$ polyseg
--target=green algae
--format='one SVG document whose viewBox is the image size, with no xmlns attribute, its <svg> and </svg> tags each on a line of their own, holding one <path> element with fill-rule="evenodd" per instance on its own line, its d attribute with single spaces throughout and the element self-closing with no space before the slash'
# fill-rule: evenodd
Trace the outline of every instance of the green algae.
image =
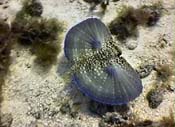
<svg viewBox="0 0 175 127">
<path fill-rule="evenodd" d="M 56 19 L 48 19 L 41 17 L 41 16 L 43 9 L 42 4 L 36 0 L 30 0 L 28 1 L 24 1 L 22 9 L 18 12 L 15 19 L 12 24 L 12 31 L 16 36 L 18 43 L 26 46 L 26 45 L 30 47 L 31 51 L 36 57 L 36 62 L 42 65 L 51 65 L 55 63 L 56 63 L 57 57 L 61 50 L 61 44 L 62 40 L 61 36 L 64 29 L 64 27 L 63 29 L 64 24 Z"/>
<path fill-rule="evenodd" d="M 139 8 L 135 8 L 131 6 L 123 6 L 123 7 L 116 18 L 109 24 L 109 28 L 112 34 L 115 35 L 116 35 L 117 39 L 124 42 L 127 38 L 133 37 L 137 37 L 138 35 L 138 26 L 143 26 L 148 27 L 155 26 L 159 20 L 162 15 L 162 4 L 156 4 L 149 6 L 145 6 L 145 5 Z"/>
</svg>

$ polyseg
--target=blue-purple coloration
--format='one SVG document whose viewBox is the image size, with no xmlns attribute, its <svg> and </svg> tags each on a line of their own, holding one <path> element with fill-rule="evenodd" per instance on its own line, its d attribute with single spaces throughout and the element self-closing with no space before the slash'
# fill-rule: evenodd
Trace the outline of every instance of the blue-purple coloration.
<svg viewBox="0 0 175 127">
<path fill-rule="evenodd" d="M 75 61 L 74 66 L 72 79 L 74 84 L 86 95 L 92 99 L 101 103 L 112 105 L 116 105 L 125 104 L 139 96 L 142 91 L 142 84 L 138 74 L 123 57 L 110 53 L 116 51 L 116 54 L 118 54 L 117 48 L 112 46 L 106 45 L 108 38 L 111 38 L 111 35 L 108 29 L 99 19 L 94 18 L 90 18 L 76 25 L 70 29 L 66 36 L 65 43 L 64 47 L 65 55 L 71 63 L 75 59 L 80 57 L 83 55 L 85 57 L 79 61 Z M 96 52 L 95 54 L 87 55 L 90 51 Z M 111 50 L 102 50 L 106 48 L 107 49 L 113 49 Z M 111 41 L 109 44 L 114 43 Z"/>
<path fill-rule="evenodd" d="M 65 55 L 69 60 L 73 60 L 73 50 L 71 49 L 96 49 L 101 48 L 102 44 L 105 40 L 102 40 L 106 37 L 112 36 L 111 35 L 109 31 L 101 21 L 95 18 L 90 18 L 86 20 L 82 22 L 81 22 L 73 27 L 69 30 L 66 36 L 65 41 L 64 49 Z M 81 54 L 85 52 L 85 51 L 81 52 L 78 52 L 76 57 Z"/>
</svg>

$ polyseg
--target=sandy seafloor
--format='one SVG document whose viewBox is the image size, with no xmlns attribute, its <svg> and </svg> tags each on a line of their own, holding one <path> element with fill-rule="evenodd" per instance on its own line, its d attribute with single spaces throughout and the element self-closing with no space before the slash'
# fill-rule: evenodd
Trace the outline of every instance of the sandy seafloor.
<svg viewBox="0 0 175 127">
<path fill-rule="evenodd" d="M 70 127 L 71 125 L 83 127 L 98 127 L 100 117 L 94 115 L 87 110 L 86 102 L 88 104 L 88 98 L 84 97 L 70 85 L 65 84 L 59 75 L 57 70 L 63 71 L 67 68 L 64 66 L 66 62 L 63 51 L 58 55 L 58 63 L 51 68 L 48 72 L 42 71 L 42 69 L 34 63 L 35 56 L 30 53 L 29 50 L 16 44 L 11 53 L 12 63 L 10 66 L 10 70 L 6 78 L 2 93 L 4 99 L 1 105 L 1 112 L 5 114 L 10 113 L 13 119 L 11 127 L 35 127 L 36 125 L 39 127 Z M 139 27 L 139 37 L 135 39 L 130 39 L 126 42 L 133 45 L 137 44 L 137 48 L 133 50 L 129 50 L 126 45 L 119 44 L 122 50 L 124 56 L 131 65 L 135 68 L 142 64 L 150 63 L 150 64 L 155 62 L 159 63 L 164 62 L 173 65 L 172 55 L 175 27 L 174 28 L 175 16 L 175 0 L 163 0 L 163 6 L 167 10 L 156 26 L 149 28 Z M 89 9 L 90 5 L 82 0 L 41 0 L 44 8 L 43 17 L 50 18 L 56 18 L 64 22 L 66 28 L 62 36 L 62 42 L 64 42 L 64 38 L 67 31 L 70 27 L 82 20 L 93 15 L 98 15 L 99 12 L 89 13 Z M 143 93 L 134 101 L 130 103 L 132 112 L 141 120 L 149 119 L 155 121 L 159 121 L 164 116 L 169 116 L 169 110 L 173 108 L 175 94 L 169 91 L 165 92 L 163 101 L 158 108 L 154 109 L 149 108 L 147 100 L 145 98 L 146 93 L 152 88 L 152 85 L 156 79 L 156 73 L 154 70 L 150 75 L 142 80 L 144 88 Z M 110 2 L 105 14 L 100 16 L 103 22 L 107 24 L 114 19 L 117 14 L 117 9 L 119 10 L 122 5 L 130 5 L 136 7 L 146 4 L 151 4 L 153 0 L 121 0 L 117 2 Z M 71 103 L 74 101 L 69 97 L 74 95 L 74 100 L 82 102 L 81 108 L 78 112 L 78 118 L 72 118 L 67 114 L 60 113 L 60 106 L 67 100 Z M 21 6 L 21 0 L 9 0 L 7 4 L 9 6 L 7 9 L 3 9 L 3 5 L 0 6 L 0 17 L 8 17 L 8 22 L 12 21 L 15 16 L 16 12 L 20 10 Z M 160 37 L 164 35 L 165 34 L 164 38 L 168 41 L 164 48 L 161 48 L 159 44 Z M 37 119 L 34 117 L 38 112 L 42 115 Z M 62 48 L 64 44 L 62 43 Z"/>
</svg>

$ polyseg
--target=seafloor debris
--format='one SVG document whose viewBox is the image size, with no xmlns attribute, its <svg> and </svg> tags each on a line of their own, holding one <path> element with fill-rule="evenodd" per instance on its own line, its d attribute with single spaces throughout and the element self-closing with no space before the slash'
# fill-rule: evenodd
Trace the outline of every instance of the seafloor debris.
<svg viewBox="0 0 175 127">
<path fill-rule="evenodd" d="M 90 10 L 94 10 L 96 6 L 96 5 L 100 4 L 102 9 L 104 10 L 102 11 L 105 11 L 107 7 L 108 4 L 109 6 L 109 0 L 85 0 L 83 1 L 87 2 L 91 4 Z"/>
<path fill-rule="evenodd" d="M 155 70 L 157 73 L 157 81 L 154 86 L 158 88 L 160 88 L 164 90 L 165 90 L 165 89 L 170 91 L 174 91 L 174 86 L 173 81 L 174 83 L 173 74 L 173 65 L 169 64 L 165 64 L 167 63 L 163 64 L 157 64 L 159 65 L 155 66 Z"/>
<path fill-rule="evenodd" d="M 137 69 L 138 74 L 139 72 L 140 78 L 144 78 L 150 75 L 150 74 L 155 68 L 155 66 L 153 65 L 146 65 L 144 66 L 140 66 L 138 70 Z"/>
<path fill-rule="evenodd" d="M 95 18 L 89 18 L 73 27 L 69 30 L 66 36 L 65 43 L 64 47 L 65 55 L 68 59 L 73 65 L 69 73 L 67 73 L 74 77 L 72 78 L 74 83 L 84 94 L 88 96 L 92 99 L 101 103 L 112 105 L 118 105 L 125 104 L 139 96 L 142 91 L 142 84 L 140 78 L 138 74 L 127 62 L 124 58 L 119 55 L 121 55 L 121 51 L 114 41 L 112 40 L 111 35 L 108 29 L 99 19 Z"/>
<path fill-rule="evenodd" d="M 85 2 L 98 4 L 103 3 L 109 4 L 109 0 L 84 0 Z"/>
<path fill-rule="evenodd" d="M 68 103 L 70 102 L 65 101 L 67 102 L 63 103 L 60 109 L 61 113 L 64 114 L 69 114 L 72 118 L 76 118 L 78 114 L 78 106 L 76 105 L 72 105 Z"/>
<path fill-rule="evenodd" d="M 173 67 L 171 65 L 167 64 L 158 64 L 160 65 L 156 66 L 155 70 L 157 71 L 157 78 L 158 76 L 159 80 L 163 80 L 161 81 L 166 82 L 170 80 L 173 74 Z"/>
<path fill-rule="evenodd" d="M 162 91 L 158 89 L 152 89 L 147 93 L 147 97 L 146 97 L 148 101 L 149 107 L 155 109 L 156 108 L 162 103 L 163 99 L 163 91 Z"/>
<path fill-rule="evenodd" d="M 114 19 L 109 25 L 110 30 L 112 34 L 116 35 L 118 40 L 123 41 L 127 39 L 129 37 L 136 37 L 138 33 L 137 27 L 138 25 L 147 26 L 154 26 L 159 20 L 162 14 L 162 5 L 160 4 L 155 4 L 151 6 L 143 6 L 140 8 L 136 9 L 132 7 L 128 6 L 124 6 L 120 13 L 119 12 L 119 16 Z"/>
<path fill-rule="evenodd" d="M 12 115 L 10 114 L 1 114 L 0 112 L 0 126 L 3 127 L 11 127 L 11 125 L 13 121 Z"/>
<path fill-rule="evenodd" d="M 167 64 L 159 64 L 153 68 L 155 69 L 153 70 L 157 71 L 157 78 L 156 82 L 155 82 L 152 84 L 154 88 L 147 93 L 147 97 L 146 97 L 148 101 L 149 106 L 154 109 L 155 108 L 157 108 L 163 100 L 163 94 L 166 90 L 173 91 L 174 91 L 174 88 L 171 88 L 175 85 L 172 83 L 173 79 L 172 80 L 173 72 L 173 67 L 171 65 Z"/>
<path fill-rule="evenodd" d="M 99 127 L 108 127 L 109 125 L 109 127 L 113 125 L 113 126 L 118 127 L 124 127 L 128 125 L 129 125 L 129 116 L 123 116 L 120 114 L 116 112 L 112 112 L 114 113 L 108 113 L 104 116 L 103 117 L 101 121 L 99 123 Z"/>
</svg>

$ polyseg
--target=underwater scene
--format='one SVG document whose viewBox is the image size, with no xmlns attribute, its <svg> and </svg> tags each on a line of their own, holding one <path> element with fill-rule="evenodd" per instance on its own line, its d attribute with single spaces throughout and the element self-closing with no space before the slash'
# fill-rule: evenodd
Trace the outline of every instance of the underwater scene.
<svg viewBox="0 0 175 127">
<path fill-rule="evenodd" d="M 175 127 L 175 58 L 175 0 L 0 0 L 0 127 Z"/>
</svg>

